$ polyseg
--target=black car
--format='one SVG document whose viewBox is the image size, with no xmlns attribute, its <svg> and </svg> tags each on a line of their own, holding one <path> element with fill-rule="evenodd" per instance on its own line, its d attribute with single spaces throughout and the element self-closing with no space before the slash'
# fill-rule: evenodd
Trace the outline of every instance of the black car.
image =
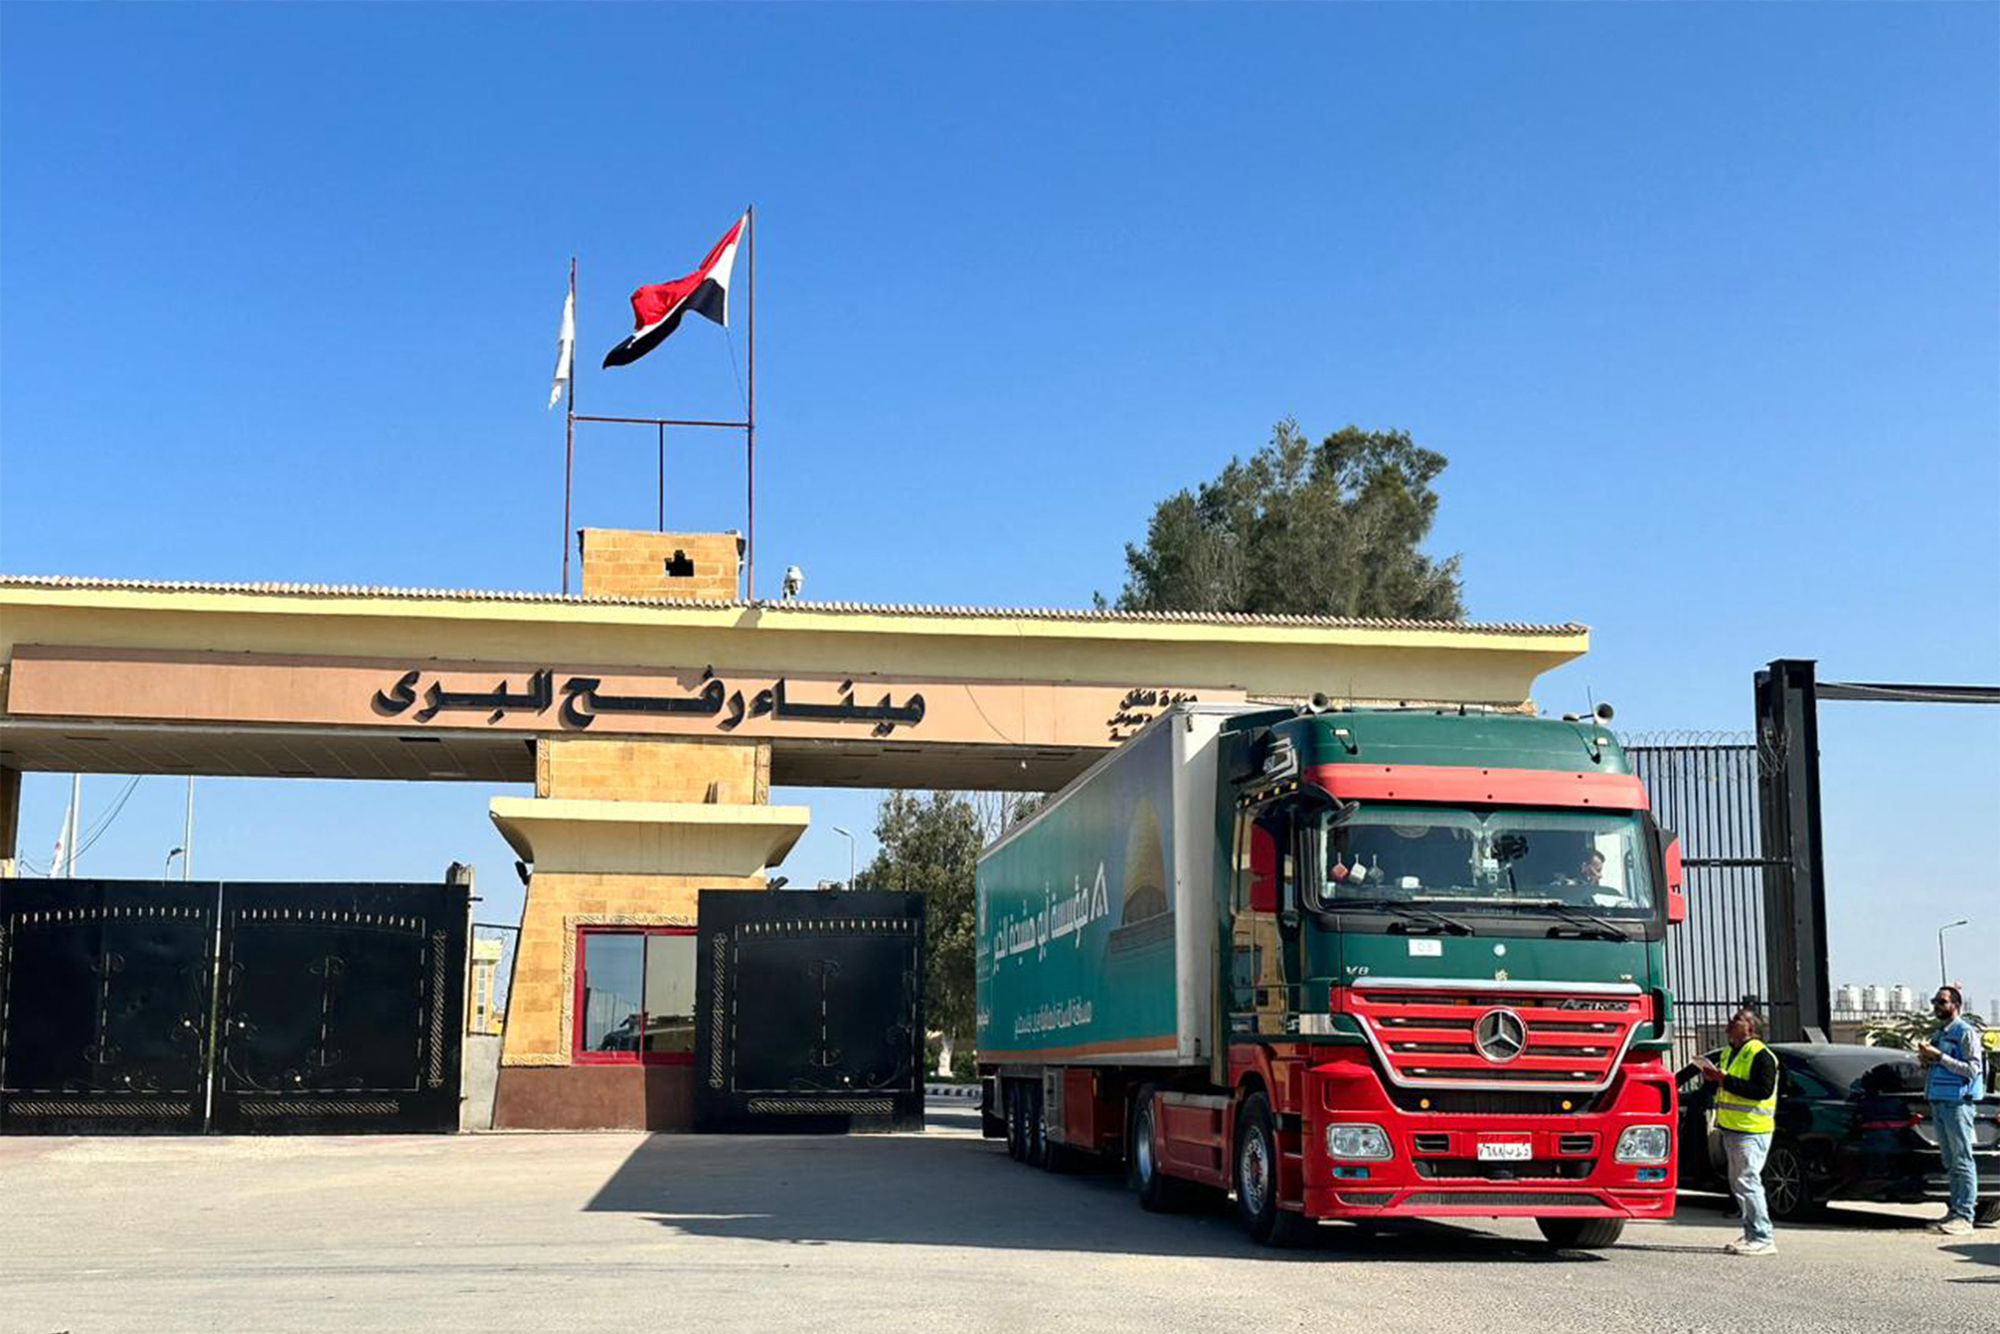
<svg viewBox="0 0 2000 1334">
<path fill-rule="evenodd" d="M 1767 1203 L 1775 1219 L 1799 1220 L 1834 1200 L 1901 1202 L 1946 1201 L 1948 1184 L 1925 1091 L 1926 1071 L 1912 1052 L 1867 1045 L 1770 1044 L 1781 1069 L 1776 1129 L 1763 1174 Z M 1683 1190 L 1727 1191 L 1723 1153 L 1714 1115 L 1714 1089 L 1689 1067 L 1681 1073 L 1679 1184 Z M 1978 1174 L 1977 1221 L 2000 1221 L 2000 1096 L 1981 1099 L 1975 1114 L 1975 1161 Z M 1708 1054 L 1720 1065 L 1721 1051 Z"/>
</svg>

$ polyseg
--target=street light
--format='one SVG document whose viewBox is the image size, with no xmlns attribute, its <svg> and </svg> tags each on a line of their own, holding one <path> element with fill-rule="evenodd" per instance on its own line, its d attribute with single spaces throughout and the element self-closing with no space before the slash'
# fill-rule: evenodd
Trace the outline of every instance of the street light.
<svg viewBox="0 0 2000 1334">
<path fill-rule="evenodd" d="M 846 838 L 849 842 L 850 860 L 850 872 L 846 886 L 850 891 L 854 888 L 855 864 L 855 837 L 849 830 L 835 825 L 832 831 Z"/>
<path fill-rule="evenodd" d="M 1950 982 L 1946 960 L 1946 950 L 1944 936 L 1946 931 L 1968 925 L 1970 919 L 1962 919 L 1940 927 L 1938 931 L 1941 985 L 1949 985 Z"/>
<path fill-rule="evenodd" d="M 177 847 L 167 853 L 163 867 L 163 880 L 168 878 L 174 857 L 183 855 L 185 848 Z"/>
</svg>

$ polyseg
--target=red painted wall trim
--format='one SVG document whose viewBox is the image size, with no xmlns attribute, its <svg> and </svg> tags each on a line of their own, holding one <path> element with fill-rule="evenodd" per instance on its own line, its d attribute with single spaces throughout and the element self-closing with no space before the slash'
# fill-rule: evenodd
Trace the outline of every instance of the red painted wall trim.
<svg viewBox="0 0 2000 1334">
<path fill-rule="evenodd" d="M 1649 810 L 1649 799 L 1639 779 L 1633 775 L 1463 766 L 1393 766 L 1337 763 L 1309 768 L 1307 779 L 1342 799 L 1603 808 L 1622 810 Z"/>
</svg>

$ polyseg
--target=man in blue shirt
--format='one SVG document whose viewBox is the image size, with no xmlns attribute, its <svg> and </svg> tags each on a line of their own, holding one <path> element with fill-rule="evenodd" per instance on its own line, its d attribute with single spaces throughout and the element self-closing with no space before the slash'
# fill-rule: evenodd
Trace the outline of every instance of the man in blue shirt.
<svg viewBox="0 0 2000 1334">
<path fill-rule="evenodd" d="M 1973 1144 L 1975 1106 L 1983 1085 L 1981 1043 L 1970 1024 L 1962 1017 L 1963 998 L 1957 986 L 1941 985 L 1933 999 L 1934 1014 L 1943 1026 L 1931 1041 L 1918 1045 L 1918 1056 L 1929 1069 L 1926 1091 L 1949 1180 L 1949 1203 L 1946 1217 L 1930 1224 L 1928 1230 L 1956 1237 L 1973 1232 L 1977 1186 Z"/>
</svg>

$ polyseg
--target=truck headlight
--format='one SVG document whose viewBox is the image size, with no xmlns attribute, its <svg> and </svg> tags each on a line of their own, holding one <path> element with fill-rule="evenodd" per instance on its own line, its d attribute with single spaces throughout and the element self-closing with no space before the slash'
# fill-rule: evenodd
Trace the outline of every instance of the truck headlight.
<svg viewBox="0 0 2000 1334">
<path fill-rule="evenodd" d="M 1326 1127 L 1327 1152 L 1330 1158 L 1349 1160 L 1383 1160 L 1392 1157 L 1391 1141 L 1381 1127 L 1371 1124 L 1332 1124 Z"/>
<path fill-rule="evenodd" d="M 1669 1158 L 1671 1150 L 1670 1128 L 1663 1125 L 1642 1125 L 1629 1127 L 1622 1132 L 1615 1149 L 1615 1161 L 1622 1163 L 1663 1163 Z"/>
</svg>

